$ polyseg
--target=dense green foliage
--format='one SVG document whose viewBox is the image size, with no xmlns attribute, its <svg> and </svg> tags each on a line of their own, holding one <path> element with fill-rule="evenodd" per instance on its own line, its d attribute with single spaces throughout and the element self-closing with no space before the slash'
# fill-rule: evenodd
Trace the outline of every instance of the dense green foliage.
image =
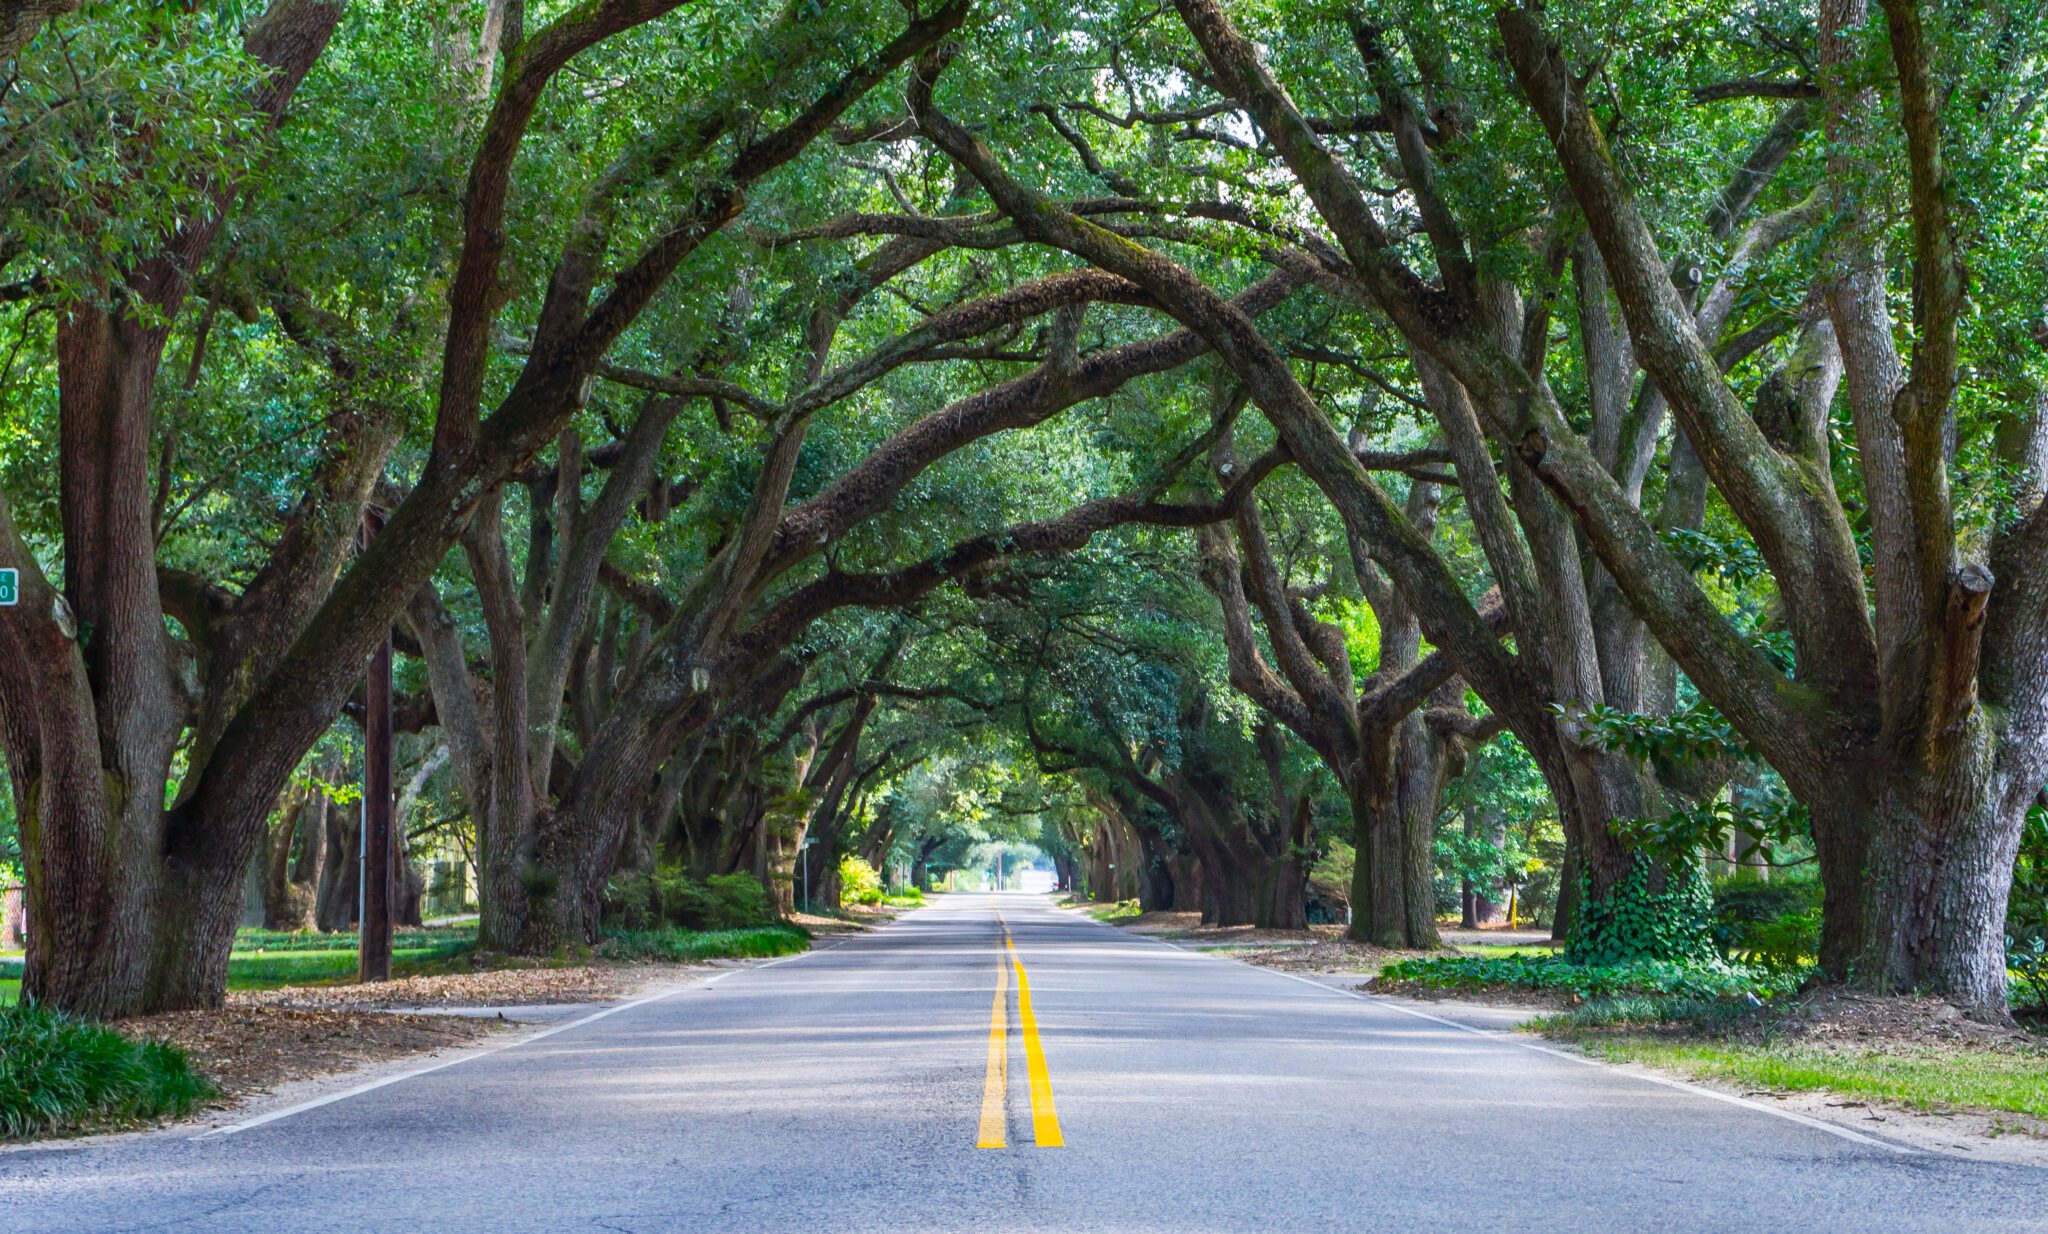
<svg viewBox="0 0 2048 1234">
<path fill-rule="evenodd" d="M 877 905 L 883 902 L 885 892 L 880 875 L 867 861 L 853 854 L 847 854 L 841 858 L 838 868 L 842 902 L 863 905 Z"/>
<path fill-rule="evenodd" d="M 770 924 L 774 916 L 767 892 L 758 880 L 746 873 L 711 875 L 701 880 L 674 866 L 655 870 L 624 872 L 607 884 L 606 921 L 624 931 L 645 931 L 665 925 L 687 931 L 722 931 L 743 930 Z"/>
<path fill-rule="evenodd" d="M 1740 999 L 1746 996 L 1769 997 L 1795 990 L 1806 975 L 1727 964 L 1686 964 L 1646 961 L 1612 965 L 1582 965 L 1555 956 L 1454 956 L 1397 961 L 1382 968 L 1379 979 L 1386 983 L 1409 983 L 1431 990 L 1526 990 L 1559 993 L 1583 1000 L 1621 994 L 1651 995 L 1690 999 Z"/>
<path fill-rule="evenodd" d="M 1792 970 L 1812 963 L 1819 950 L 1822 888 L 1815 877 L 1796 877 L 1767 879 L 1733 878 L 1716 883 L 1713 892 L 1713 939 L 1724 955 L 1733 961 L 1778 970 Z"/>
<path fill-rule="evenodd" d="M 2048 1015 L 2048 808 L 2036 806 L 2029 813 L 2015 868 L 2007 920 L 2007 961 L 2021 982 L 2015 1001 L 2028 1003 L 2037 1015 Z"/>
<path fill-rule="evenodd" d="M 39 1004 L 27 1003 L 0 1009 L 0 1139 L 24 1139 L 55 1133 L 187 1115 L 212 1094 L 212 1086 L 192 1069 L 184 1053 L 161 1041 L 135 1041 L 110 1028 L 86 1022 Z"/>
</svg>

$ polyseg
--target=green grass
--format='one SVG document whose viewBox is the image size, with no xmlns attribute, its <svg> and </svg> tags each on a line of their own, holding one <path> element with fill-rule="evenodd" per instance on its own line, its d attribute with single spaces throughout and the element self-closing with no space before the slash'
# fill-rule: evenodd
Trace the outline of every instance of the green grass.
<svg viewBox="0 0 2048 1234">
<path fill-rule="evenodd" d="M 1084 911 L 1090 916 L 1100 921 L 1112 923 L 1134 919 L 1143 913 L 1138 900 L 1133 899 L 1110 903 L 1097 903 L 1084 906 Z"/>
<path fill-rule="evenodd" d="M 596 950 L 598 955 L 606 959 L 680 962 L 727 958 L 764 958 L 798 953 L 809 949 L 809 934 L 801 928 L 786 924 L 744 929 L 700 932 L 674 928 L 640 931 L 608 931 Z"/>
<path fill-rule="evenodd" d="M 910 887 L 898 892 L 885 894 L 880 902 L 883 906 L 915 908 L 923 906 L 926 902 L 924 893 L 916 887 Z"/>
<path fill-rule="evenodd" d="M 357 936 L 352 933 L 291 933 L 244 928 L 239 932 L 228 962 L 228 989 L 257 990 L 288 986 L 353 982 L 357 969 Z M 780 956 L 807 949 L 808 935 L 794 926 L 769 927 L 709 932 L 672 929 L 608 934 L 597 954 L 610 959 L 687 961 L 720 958 Z M 474 927 L 398 931 L 393 954 L 393 976 L 408 976 L 432 971 L 475 948 Z M 20 963 L 0 960 L 0 1008 L 19 999 Z"/>
<path fill-rule="evenodd" d="M 338 947 L 331 945 L 323 949 L 300 949 L 254 952 L 235 951 L 229 956 L 228 985 L 229 990 L 257 990 L 281 986 L 353 981 L 357 972 L 358 954 L 356 946 Z M 393 954 L 393 975 L 399 977 L 473 949 L 473 940 L 452 940 L 425 947 L 395 948 Z"/>
<path fill-rule="evenodd" d="M 357 937 L 352 933 L 287 933 L 246 929 L 239 932 L 229 960 L 228 985 L 229 990 L 258 990 L 282 986 L 353 981 L 357 970 Z M 474 948 L 474 930 L 408 930 L 398 932 L 393 955 L 393 975 L 409 975 Z M 0 960 L 0 1008 L 19 1001 L 21 962 Z"/>
<path fill-rule="evenodd" d="M 18 1005 L 0 1012 L 0 1139 L 20 1139 L 105 1125 L 122 1125 L 187 1114 L 214 1092 L 211 1085 L 192 1069 L 185 1053 L 161 1041 L 134 1041 L 113 1030 L 34 1005 Z"/>
<path fill-rule="evenodd" d="M 1578 1040 L 1590 1056 L 1675 1070 L 1692 1076 L 1782 1091 L 1823 1091 L 1895 1103 L 1918 1109 L 1982 1109 L 2048 1118 L 2048 1054 L 2036 1052 L 1814 1050 L 1782 1046 L 1729 1043 L 1675 1043 L 1632 1037 L 1586 1036 Z"/>
<path fill-rule="evenodd" d="M 233 949 L 234 953 L 346 950 L 352 952 L 359 946 L 358 935 L 353 931 L 328 933 L 276 931 L 250 927 L 237 929 Z M 441 928 L 402 928 L 394 931 L 394 948 L 400 950 L 440 948 L 456 943 L 473 943 L 477 934 L 474 925 Z"/>
</svg>

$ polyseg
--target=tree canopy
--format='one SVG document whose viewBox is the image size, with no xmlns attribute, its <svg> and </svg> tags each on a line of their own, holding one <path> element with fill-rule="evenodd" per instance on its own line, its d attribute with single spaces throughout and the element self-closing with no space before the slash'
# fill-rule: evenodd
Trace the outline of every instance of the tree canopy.
<svg viewBox="0 0 2048 1234">
<path fill-rule="evenodd" d="M 348 769 L 366 655 L 394 636 L 410 798 L 475 868 L 486 948 L 537 953 L 595 942 L 621 877 L 659 868 L 837 893 L 841 857 L 928 881 L 990 844 L 1036 844 L 1068 888 L 1275 928 L 1346 915 L 1358 940 L 1432 947 L 1441 911 L 1537 898 L 1575 956 L 1689 959 L 1710 950 L 1694 910 L 1708 875 L 1812 870 L 1824 890 L 1820 973 L 1874 989 L 1925 988 L 2002 1015 L 2014 865 L 2048 773 L 2048 270 L 2043 15 L 2009 4 L 1390 0 L 1091 6 L 723 0 L 0 2 L 0 565 L 21 572 L 20 604 L 0 610 L 1 879 L 18 862 L 33 918 L 27 989 L 99 1014 L 215 1003 L 251 869 L 285 869 L 311 768 Z"/>
</svg>

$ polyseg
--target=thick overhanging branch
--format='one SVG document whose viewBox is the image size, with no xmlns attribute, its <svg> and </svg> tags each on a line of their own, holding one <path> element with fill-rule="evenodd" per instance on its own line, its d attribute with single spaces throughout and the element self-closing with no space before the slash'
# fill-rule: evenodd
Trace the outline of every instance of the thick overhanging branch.
<svg viewBox="0 0 2048 1234">
<path fill-rule="evenodd" d="M 1820 98 L 1819 87 L 1811 81 L 1800 79 L 1745 78 L 1712 83 L 1693 88 L 1690 92 L 1695 102 L 1699 104 L 1738 99 L 1760 98 L 1807 100 Z"/>
<path fill-rule="evenodd" d="M 832 610 L 850 606 L 877 608 L 899 607 L 914 602 L 940 586 L 1006 558 L 1074 551 L 1108 528 L 1132 523 L 1174 527 L 1195 527 L 1229 518 L 1233 507 L 1226 502 L 1213 505 L 1158 503 L 1140 495 L 1123 495 L 1085 503 L 1056 518 L 1014 525 L 1003 531 L 963 541 L 923 563 L 888 572 L 860 574 L 833 571 L 783 597 L 748 628 L 735 636 L 721 659 L 727 666 L 715 675 L 725 681 L 733 678 L 732 665 L 745 665 L 795 640 L 810 624 Z"/>
<path fill-rule="evenodd" d="M 1192 331 L 1183 330 L 1081 357 L 1067 373 L 1060 375 L 1051 364 L 957 400 L 897 433 L 850 471 L 785 515 L 763 577 L 774 577 L 890 504 L 908 483 L 936 461 L 974 441 L 1000 431 L 1036 425 L 1069 408 L 1111 393 L 1139 377 L 1175 369 L 1208 351 L 1206 343 Z M 1299 270 L 1283 269 L 1244 290 L 1234 302 L 1249 316 L 1265 313 L 1287 299 L 1304 281 Z"/>
<path fill-rule="evenodd" d="M 1390 725 L 1426 702 L 1459 673 L 1455 658 L 1438 649 L 1411 668 L 1388 681 L 1369 679 L 1358 703 L 1361 726 Z M 1496 634 L 1505 634 L 1509 627 L 1509 612 L 1498 590 L 1488 594 L 1480 610 L 1481 617 Z"/>
</svg>

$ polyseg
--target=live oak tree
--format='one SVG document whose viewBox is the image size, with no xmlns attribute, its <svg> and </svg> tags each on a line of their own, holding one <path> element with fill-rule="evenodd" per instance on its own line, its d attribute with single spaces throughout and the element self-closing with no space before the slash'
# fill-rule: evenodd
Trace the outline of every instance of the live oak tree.
<svg viewBox="0 0 2048 1234">
<path fill-rule="evenodd" d="M 1214 6 L 1192 1 L 1179 6 L 1225 86 L 1253 111 L 1329 225 L 1377 306 L 1479 399 L 1493 435 L 1556 494 L 1622 593 L 1691 680 L 1772 763 L 1812 811 L 1828 898 L 1822 965 L 1830 975 L 1882 988 L 1928 987 L 1987 1012 L 2003 1007 L 2005 972 L 2001 930 L 2011 848 L 2042 773 L 2033 673 L 2016 666 L 2038 660 L 2028 499 L 1969 561 L 1981 533 L 1959 523 L 1951 500 L 1946 435 L 1961 362 L 1957 335 L 1964 290 L 1932 54 L 1918 4 L 1887 5 L 1890 70 L 1878 75 L 1856 51 L 1864 16 L 1857 6 L 1822 6 L 1819 88 L 1834 136 L 1838 195 L 1851 183 L 1843 137 L 1874 132 L 1875 82 L 1883 80 L 1901 106 L 1914 296 L 1911 363 L 1899 360 L 1881 284 L 1881 225 L 1862 196 L 1835 198 L 1839 231 L 1813 281 L 1828 314 L 1802 341 L 1798 367 L 1761 389 L 1753 411 L 1732 390 L 1609 150 L 1570 57 L 1529 9 L 1500 9 L 1497 37 L 1554 152 L 1627 323 L 1634 353 L 1707 475 L 1777 576 L 1796 662 L 1789 677 L 1724 619 L 1566 416 L 1549 387 L 1488 329 L 1475 301 L 1445 313 L 1433 296 L 1457 297 L 1462 243 L 1410 170 L 1446 286 L 1440 292 L 1417 281 L 1365 208 L 1354 181 L 1299 119 L 1285 93 Z M 1825 432 L 1836 381 L 1845 385 L 1858 454 L 1849 476 L 1862 494 L 1873 561 L 1866 580 Z"/>
<path fill-rule="evenodd" d="M 743 206 L 747 186 L 795 157 L 899 64 L 958 23 L 963 10 L 945 7 L 837 67 L 821 55 L 807 61 L 817 81 L 782 73 L 783 117 L 736 132 L 730 114 L 684 105 L 620 150 L 609 168 L 561 192 L 573 220 L 532 308 L 531 352 L 482 416 L 493 325 L 512 288 L 503 283 L 515 161 L 551 82 L 577 55 L 678 8 L 674 3 L 605 0 L 538 27 L 501 30 L 501 61 L 456 206 L 430 445 L 412 486 L 372 544 L 341 568 L 398 426 L 376 399 L 344 407 L 281 535 L 241 589 L 159 590 L 149 455 L 158 374 L 171 331 L 241 186 L 231 169 L 210 174 L 163 229 L 163 241 L 62 302 L 56 334 L 63 580 L 48 580 L 6 506 L 0 506 L 0 552 L 23 570 L 23 603 L 0 616 L 0 646 L 32 668 L 0 689 L 0 721 L 24 826 L 35 933 L 24 988 L 61 1005 L 103 1014 L 216 1002 L 221 995 L 239 885 L 279 786 L 336 712 L 367 651 L 433 571 L 486 494 L 556 434 L 579 405 L 605 356 L 696 249 Z M 253 19 L 240 42 L 255 71 L 247 106 L 274 131 L 342 20 L 341 5 L 281 0 Z M 163 618 L 179 610 L 197 668 L 184 678 Z M 343 384 L 362 374 L 344 346 L 328 359 Z"/>
</svg>

